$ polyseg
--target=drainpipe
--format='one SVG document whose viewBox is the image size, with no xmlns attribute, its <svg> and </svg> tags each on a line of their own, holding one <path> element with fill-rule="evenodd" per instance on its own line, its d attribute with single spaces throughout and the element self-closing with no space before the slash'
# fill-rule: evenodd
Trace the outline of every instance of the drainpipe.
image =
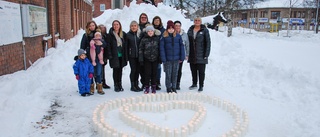
<svg viewBox="0 0 320 137">
<path fill-rule="evenodd" d="M 316 29 L 314 30 L 316 30 L 316 34 L 318 34 L 318 29 L 319 25 L 318 27 L 319 21 L 318 22 L 319 10 L 319 0 L 317 0 L 317 7 L 316 20 L 316 26 L 315 24 Z"/>
<path fill-rule="evenodd" d="M 49 28 L 50 24 L 48 16 L 48 0 L 46 0 L 45 3 L 47 13 L 46 17 L 47 23 L 47 35 L 49 34 L 49 35 L 49 36 L 46 36 L 43 37 L 43 41 L 45 41 L 44 56 L 44 57 L 47 56 L 48 44 L 48 40 L 52 38 L 51 34 L 50 34 L 49 33 L 50 33 L 49 29 L 50 30 Z"/>
<path fill-rule="evenodd" d="M 23 58 L 24 70 L 28 69 L 27 68 L 26 63 L 26 55 L 25 42 L 23 38 L 23 31 L 21 32 L 22 34 L 22 44 Z M 20 8 L 21 22 L 21 27 L 23 30 L 22 19 L 22 0 L 20 0 Z"/>
</svg>

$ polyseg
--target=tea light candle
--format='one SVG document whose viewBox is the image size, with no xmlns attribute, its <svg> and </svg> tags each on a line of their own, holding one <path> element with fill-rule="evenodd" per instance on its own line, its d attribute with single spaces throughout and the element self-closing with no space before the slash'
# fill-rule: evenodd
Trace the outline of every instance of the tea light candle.
<svg viewBox="0 0 320 137">
<path fill-rule="evenodd" d="M 179 130 L 177 129 L 175 129 L 174 132 L 174 137 L 181 137 L 181 134 Z"/>
<path fill-rule="evenodd" d="M 217 98 L 217 104 L 219 105 L 217 105 L 220 109 L 221 107 L 221 99 L 219 98 Z"/>
<path fill-rule="evenodd" d="M 155 126 L 155 130 L 154 133 L 155 131 L 154 136 L 161 137 L 161 128 L 159 126 Z"/>
<path fill-rule="evenodd" d="M 113 137 L 118 137 L 118 134 L 117 133 L 113 133 L 112 136 Z"/>
<path fill-rule="evenodd" d="M 187 137 L 187 131 L 183 130 L 181 130 L 181 137 Z"/>
<path fill-rule="evenodd" d="M 107 130 L 106 133 L 106 137 L 108 137 L 112 136 L 112 132 L 109 130 Z"/>
<path fill-rule="evenodd" d="M 162 94 L 161 93 L 159 94 L 155 94 L 156 98 L 156 101 L 161 101 Z"/>
<path fill-rule="evenodd" d="M 163 113 L 164 111 L 164 106 L 162 105 L 159 106 L 160 113 Z"/>
<path fill-rule="evenodd" d="M 161 130 L 161 137 L 165 137 L 166 135 L 166 131 L 163 127 Z"/>
<path fill-rule="evenodd" d="M 173 137 L 173 133 L 172 130 L 169 129 L 167 132 L 167 137 Z"/>
<path fill-rule="evenodd" d="M 240 130 L 237 130 L 236 133 L 239 137 L 242 137 L 243 136 Z"/>
</svg>

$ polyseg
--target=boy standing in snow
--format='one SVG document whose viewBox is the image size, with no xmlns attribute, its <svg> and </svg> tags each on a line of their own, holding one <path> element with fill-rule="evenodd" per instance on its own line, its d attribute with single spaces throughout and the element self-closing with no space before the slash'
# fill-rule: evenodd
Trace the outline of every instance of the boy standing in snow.
<svg viewBox="0 0 320 137">
<path fill-rule="evenodd" d="M 78 58 L 73 66 L 74 73 L 78 82 L 78 86 L 80 95 L 84 97 L 90 95 L 90 88 L 91 80 L 93 77 L 94 70 L 92 65 L 88 58 L 86 58 L 86 53 L 83 49 L 79 49 L 78 52 Z"/>
</svg>

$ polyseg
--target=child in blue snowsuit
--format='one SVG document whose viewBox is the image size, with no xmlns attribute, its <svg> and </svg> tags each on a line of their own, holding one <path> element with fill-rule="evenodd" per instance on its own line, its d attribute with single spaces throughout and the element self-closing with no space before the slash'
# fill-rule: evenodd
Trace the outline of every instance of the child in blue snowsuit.
<svg viewBox="0 0 320 137">
<path fill-rule="evenodd" d="M 84 50 L 83 49 L 79 49 L 78 52 L 78 58 L 73 66 L 74 73 L 76 77 L 77 81 L 78 79 L 78 84 L 79 92 L 81 96 L 89 96 L 90 94 L 90 88 L 91 80 L 93 76 L 94 70 L 92 63 L 90 62 L 88 58 L 86 58 L 86 54 Z"/>
</svg>

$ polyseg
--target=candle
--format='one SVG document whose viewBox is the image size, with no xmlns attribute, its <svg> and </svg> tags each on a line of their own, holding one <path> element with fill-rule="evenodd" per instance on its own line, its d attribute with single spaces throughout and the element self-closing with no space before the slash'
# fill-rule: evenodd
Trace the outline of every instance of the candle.
<svg viewBox="0 0 320 137">
<path fill-rule="evenodd" d="M 187 132 L 185 130 L 181 130 L 181 137 L 187 137 Z"/>
<path fill-rule="evenodd" d="M 181 134 L 179 130 L 177 129 L 175 129 L 174 132 L 174 137 L 181 137 Z"/>
<path fill-rule="evenodd" d="M 107 130 L 107 137 L 108 137 L 112 136 L 112 132 L 109 130 Z"/>
<path fill-rule="evenodd" d="M 161 130 L 161 137 L 165 137 L 166 135 L 166 131 L 163 127 Z"/>
</svg>

